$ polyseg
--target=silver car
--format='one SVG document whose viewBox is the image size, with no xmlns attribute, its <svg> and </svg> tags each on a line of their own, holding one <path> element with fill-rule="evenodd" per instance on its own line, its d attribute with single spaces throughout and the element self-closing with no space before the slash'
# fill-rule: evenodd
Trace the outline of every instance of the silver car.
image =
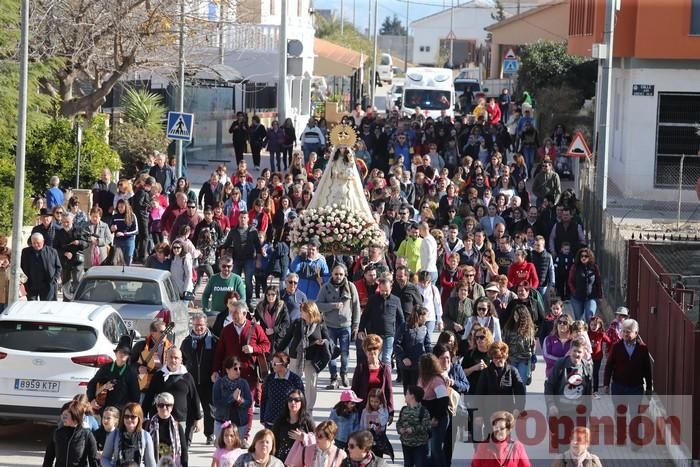
<svg viewBox="0 0 700 467">
<path fill-rule="evenodd" d="M 107 303 L 113 306 L 121 315 L 127 327 L 134 330 L 144 337 L 149 336 L 149 325 L 154 319 L 161 318 L 167 323 L 173 321 L 175 325 L 172 338 L 179 345 L 189 332 L 189 313 L 186 304 L 179 297 L 169 271 L 141 267 L 97 266 L 89 269 L 82 277 L 73 301 L 87 303 Z"/>
</svg>

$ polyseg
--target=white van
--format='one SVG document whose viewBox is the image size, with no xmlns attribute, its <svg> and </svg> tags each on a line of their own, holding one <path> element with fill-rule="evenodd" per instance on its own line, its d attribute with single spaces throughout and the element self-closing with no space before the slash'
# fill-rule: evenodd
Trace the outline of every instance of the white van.
<svg viewBox="0 0 700 467">
<path fill-rule="evenodd" d="M 394 74 L 393 69 L 393 60 L 391 55 L 386 53 L 382 53 L 379 65 L 377 68 L 377 71 L 379 75 L 379 79 L 383 82 L 392 83 Z"/>
<path fill-rule="evenodd" d="M 416 67 L 408 68 L 404 82 L 401 111 L 403 115 L 413 115 L 417 106 L 425 117 L 439 118 L 443 110 L 447 116 L 454 117 L 455 89 L 452 76 L 452 70 L 445 68 Z"/>
</svg>

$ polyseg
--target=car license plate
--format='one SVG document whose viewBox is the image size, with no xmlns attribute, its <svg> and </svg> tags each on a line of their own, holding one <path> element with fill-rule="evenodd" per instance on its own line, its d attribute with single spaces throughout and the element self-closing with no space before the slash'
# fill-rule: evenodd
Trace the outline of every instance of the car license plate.
<svg viewBox="0 0 700 467">
<path fill-rule="evenodd" d="M 134 321 L 132 320 L 124 320 L 125 326 L 126 324 L 127 329 L 133 329 L 134 327 Z"/>
<path fill-rule="evenodd" d="M 60 386 L 60 382 L 56 381 L 45 380 L 23 379 L 15 379 L 15 389 L 22 391 L 52 392 L 59 392 Z"/>
</svg>

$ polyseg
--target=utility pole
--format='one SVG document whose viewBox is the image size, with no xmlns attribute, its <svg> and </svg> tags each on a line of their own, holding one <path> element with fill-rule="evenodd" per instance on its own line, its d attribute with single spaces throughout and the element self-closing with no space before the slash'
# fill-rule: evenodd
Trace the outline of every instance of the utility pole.
<svg viewBox="0 0 700 467">
<path fill-rule="evenodd" d="M 450 39 L 449 62 L 449 68 L 453 68 L 454 64 L 453 60 L 454 44 L 453 19 L 454 21 L 454 0 L 452 0 L 451 4 L 450 13 Z"/>
<path fill-rule="evenodd" d="M 404 48 L 404 73 L 408 72 L 407 71 L 408 56 L 409 42 L 409 8 L 410 4 L 409 0 L 406 0 L 406 23 L 405 28 L 406 34 Z"/>
<path fill-rule="evenodd" d="M 277 95 L 278 118 L 278 122 L 282 123 L 286 118 L 287 92 L 287 85 L 286 81 L 287 75 L 287 0 L 281 0 L 281 21 L 279 39 L 279 71 Z"/>
<path fill-rule="evenodd" d="M 340 0 L 340 34 L 343 35 L 344 33 L 344 0 Z"/>
<path fill-rule="evenodd" d="M 225 49 L 224 41 L 225 31 L 225 9 L 226 1 L 221 1 L 219 9 L 219 64 L 224 65 Z"/>
<path fill-rule="evenodd" d="M 184 43 L 185 39 L 185 0 L 180 0 L 180 18 L 179 33 L 178 82 L 179 82 L 178 109 L 180 113 L 184 112 L 185 75 Z M 182 176 L 184 151 L 183 150 L 183 140 L 178 140 L 176 144 L 176 175 L 178 178 Z"/>
<path fill-rule="evenodd" d="M 9 304 L 19 300 L 20 275 L 20 254 L 23 247 L 22 234 L 24 207 L 25 166 L 26 144 L 28 78 L 28 51 L 29 29 L 29 0 L 21 0 L 21 32 L 19 52 L 19 94 L 17 140 L 16 153 L 16 170 L 14 192 L 12 248 L 11 277 L 11 285 L 9 291 Z"/>
<path fill-rule="evenodd" d="M 608 169 L 611 144 L 612 129 L 611 120 L 613 55 L 615 22 L 618 0 L 606 0 L 605 30 L 604 30 L 605 58 L 602 65 L 601 96 L 601 100 L 603 121 L 598 123 L 598 134 L 602 134 L 602 153 L 598 151 L 598 163 L 601 171 L 597 177 L 600 185 L 598 193 L 600 193 L 602 210 L 607 210 L 607 199 Z"/>
<path fill-rule="evenodd" d="M 370 104 L 373 108 L 374 104 L 374 98 L 377 85 L 376 79 L 377 73 L 377 50 L 378 40 L 377 36 L 378 30 L 377 26 L 378 4 L 379 0 L 375 0 L 374 5 L 373 18 L 374 16 L 373 25 L 374 26 L 373 33 L 373 44 L 372 67 L 371 87 L 370 94 Z"/>
<path fill-rule="evenodd" d="M 352 13 L 352 21 L 353 27 L 357 28 L 355 21 L 356 17 L 355 15 L 356 11 L 356 0 L 353 0 Z"/>
<path fill-rule="evenodd" d="M 372 32 L 371 26 L 372 22 L 372 16 L 370 13 L 372 10 L 372 0 L 368 0 L 368 23 L 367 34 L 368 40 L 371 36 Z"/>
</svg>

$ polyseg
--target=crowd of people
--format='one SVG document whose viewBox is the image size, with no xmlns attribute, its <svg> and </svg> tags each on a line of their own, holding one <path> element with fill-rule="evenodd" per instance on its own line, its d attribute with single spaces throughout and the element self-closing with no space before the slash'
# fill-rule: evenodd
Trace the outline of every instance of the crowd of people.
<svg viewBox="0 0 700 467">
<path fill-rule="evenodd" d="M 115 361 L 99 370 L 86 390 L 89 403 L 67 405 L 45 461 L 70 452 L 77 439 L 59 430 L 77 429 L 90 411 L 101 414 L 106 437 L 79 435 L 87 456 L 108 465 L 152 465 L 165 457 L 186 467 L 193 432 L 202 431 L 208 444 L 216 444 L 213 465 L 380 466 L 395 452 L 386 435 L 387 426 L 396 423 L 406 466 L 450 465 L 456 438 L 476 443 L 474 466 L 529 466 L 526 448 L 511 436 L 540 352 L 546 363 L 546 391 L 549 414 L 564 413 L 571 408 L 560 400 L 572 374 L 578 374 L 579 396 L 597 398 L 605 342 L 607 354 L 602 390 L 613 395 L 639 396 L 652 390 L 649 354 L 627 309 L 621 306 L 607 327 L 596 308 L 602 296 L 601 273 L 586 242 L 580 216 L 582 207 L 571 190 L 563 190 L 554 163 L 569 138 L 561 125 L 540 145 L 532 106 L 513 109 L 506 123 L 482 101 L 473 112 L 460 118 L 387 115 L 357 109 L 343 121 L 357 129 L 356 162 L 372 211 L 387 240 L 352 256 L 321 253 L 317 238 L 296 249 L 288 242 L 291 223 L 307 206 L 331 156 L 326 125 L 312 117 L 298 138 L 302 151 L 295 150 L 296 134 L 290 120 L 266 130 L 258 118 L 239 114 L 231 127 L 237 165 L 229 176 L 225 165 L 218 166 L 196 196 L 186 177 L 177 179 L 161 153 L 136 179 L 113 182 L 107 169 L 93 189 L 94 203 L 87 216 L 77 207 L 67 208 L 53 192 L 21 260 L 29 298 L 54 299 L 58 282 L 73 287 L 83 269 L 101 264 L 143 263 L 147 267 L 170 270 L 183 300 L 191 301 L 204 275 L 208 278 L 201 297 L 201 311 L 218 313 L 210 328 L 205 313 L 193 314 L 191 334 L 178 348 L 162 337 L 166 323 L 155 320 L 145 341 L 132 348 L 127 338 L 115 350 Z M 600 461 L 587 451 L 590 434 L 584 426 L 566 434 L 573 442 L 560 456 L 564 466 L 570 459 Z M 313 418 L 318 386 L 342 392 L 327 421 L 315 425 Z M 143 355 L 156 354 L 156 372 L 146 386 Z M 394 410 L 393 378 L 402 382 L 406 405 Z M 491 405 L 473 416 L 468 401 L 486 395 Z M 350 343 L 354 344 L 358 364 L 349 376 Z M 270 168 L 261 168 L 261 152 L 265 147 L 271 153 Z M 264 430 L 251 433 L 256 406 Z M 255 172 L 250 174 L 244 153 L 249 144 Z M 319 381 L 328 367 L 328 384 Z M 564 313 L 565 302 L 571 305 L 572 315 Z"/>
</svg>

